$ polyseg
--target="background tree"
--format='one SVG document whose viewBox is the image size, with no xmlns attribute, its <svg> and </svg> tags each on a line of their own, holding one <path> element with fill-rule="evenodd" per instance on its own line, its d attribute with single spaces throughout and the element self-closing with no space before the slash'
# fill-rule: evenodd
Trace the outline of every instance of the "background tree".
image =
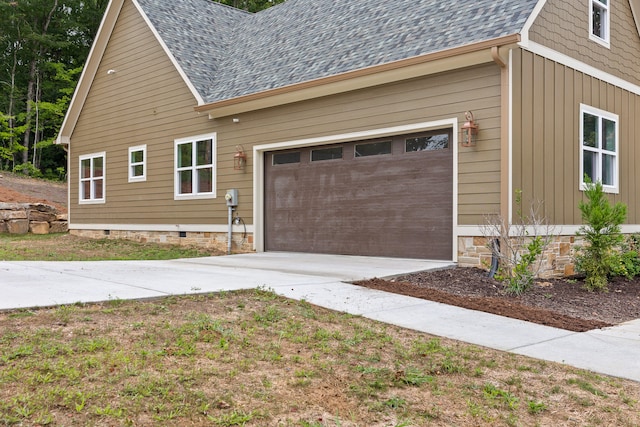
<svg viewBox="0 0 640 427">
<path fill-rule="evenodd" d="M 4 118 L 0 127 L 0 169 L 7 169 L 30 163 L 31 167 L 22 169 L 36 171 L 42 162 L 49 163 L 50 158 L 56 159 L 57 167 L 64 166 L 64 154 L 61 147 L 50 146 L 59 129 L 82 67 L 86 59 L 108 0 L 0 0 L 0 112 Z"/>
<path fill-rule="evenodd" d="M 109 0 L 0 0 L 0 170 L 18 170 L 37 175 L 43 173 L 52 177 L 59 175 L 59 169 L 66 167 L 65 154 L 62 148 L 53 143 L 61 124 Z M 285 0 L 219 0 L 224 4 L 256 13 Z"/>
<path fill-rule="evenodd" d="M 219 2 L 236 8 L 245 10 L 251 12 L 257 12 L 266 9 L 270 7 L 284 2 L 286 0 L 217 0 Z"/>
</svg>

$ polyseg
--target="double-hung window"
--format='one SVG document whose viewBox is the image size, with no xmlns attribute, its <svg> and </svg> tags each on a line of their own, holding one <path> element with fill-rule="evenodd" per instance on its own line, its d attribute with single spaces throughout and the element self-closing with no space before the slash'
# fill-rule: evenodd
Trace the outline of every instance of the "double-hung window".
<svg viewBox="0 0 640 427">
<path fill-rule="evenodd" d="M 216 189 L 215 182 L 215 167 L 214 160 L 216 156 L 216 135 L 214 134 L 203 135 L 187 138 L 183 138 L 175 140 L 175 191 L 174 196 L 175 200 L 182 199 L 214 198 Z"/>
<path fill-rule="evenodd" d="M 146 145 L 140 145 L 142 146 L 129 147 L 129 156 L 128 179 L 129 182 L 146 181 Z"/>
<path fill-rule="evenodd" d="M 590 8 L 590 39 L 608 48 L 610 45 L 610 0 L 589 0 Z"/>
<path fill-rule="evenodd" d="M 106 156 L 105 152 L 84 155 L 79 157 L 80 176 L 79 185 L 79 204 L 101 203 L 105 203 L 105 162 Z"/>
<path fill-rule="evenodd" d="M 580 139 L 581 189 L 584 189 L 585 174 L 592 182 L 601 181 L 604 191 L 614 193 L 618 192 L 619 175 L 618 156 L 619 151 L 618 128 L 619 119 L 617 115 L 585 105 L 581 105 Z"/>
</svg>

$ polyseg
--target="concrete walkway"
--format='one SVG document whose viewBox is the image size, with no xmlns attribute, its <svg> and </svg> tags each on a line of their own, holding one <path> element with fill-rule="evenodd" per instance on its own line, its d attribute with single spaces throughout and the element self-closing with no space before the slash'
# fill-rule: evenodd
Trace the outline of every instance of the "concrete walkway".
<svg viewBox="0 0 640 427">
<path fill-rule="evenodd" d="M 448 267 L 451 263 L 404 259 L 268 252 L 264 253 L 162 261 L 35 262 L 0 262 L 0 310 L 119 299 L 134 299 L 265 287 L 292 299 L 305 300 L 313 304 L 436 335 L 500 350 L 566 364 L 604 374 L 640 381 L 640 320 L 600 330 L 578 333 L 390 293 L 355 286 L 344 282 L 376 277 L 387 277 L 416 271 Z"/>
</svg>

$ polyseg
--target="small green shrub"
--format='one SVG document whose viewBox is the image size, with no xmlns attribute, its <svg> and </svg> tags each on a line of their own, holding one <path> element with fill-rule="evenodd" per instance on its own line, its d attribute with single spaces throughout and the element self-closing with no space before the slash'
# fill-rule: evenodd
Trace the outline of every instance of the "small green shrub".
<svg viewBox="0 0 640 427">
<path fill-rule="evenodd" d="M 500 243 L 500 247 L 496 248 L 489 243 L 488 244 L 494 255 L 499 258 L 499 267 L 495 278 L 503 283 L 507 292 L 518 295 L 522 294 L 531 287 L 542 265 L 541 256 L 553 238 L 553 230 L 549 225 L 543 213 L 541 203 L 531 203 L 529 215 L 525 215 L 522 210 L 522 190 L 516 190 L 514 199 L 516 208 L 514 224 L 510 223 L 500 216 L 487 217 L 488 224 L 483 228 L 483 235 L 488 238 L 488 242 L 494 242 L 496 238 Z"/>
<path fill-rule="evenodd" d="M 634 234 L 627 237 L 623 243 L 619 261 L 618 270 L 613 272 L 615 276 L 623 276 L 630 279 L 640 275 L 640 235 Z"/>
<path fill-rule="evenodd" d="M 577 234 L 584 237 L 586 244 L 578 253 L 575 260 L 577 270 L 585 274 L 585 288 L 591 291 L 607 291 L 608 278 L 620 270 L 621 261 L 619 247 L 623 240 L 620 225 L 626 220 L 627 206 L 619 202 L 613 206 L 604 194 L 602 182 L 593 183 L 585 176 L 585 194 L 587 201 L 581 201 L 579 205 L 584 225 L 580 227 Z"/>
<path fill-rule="evenodd" d="M 42 176 L 42 172 L 31 163 L 28 162 L 15 166 L 13 172 L 25 175 L 36 178 L 41 178 Z"/>
<path fill-rule="evenodd" d="M 511 277 L 505 277 L 504 280 L 507 292 L 520 295 L 531 287 L 535 278 L 535 274 L 531 267 L 542 253 L 546 245 L 542 237 L 537 235 L 525 246 L 526 250 L 521 254 L 513 269 Z"/>
</svg>

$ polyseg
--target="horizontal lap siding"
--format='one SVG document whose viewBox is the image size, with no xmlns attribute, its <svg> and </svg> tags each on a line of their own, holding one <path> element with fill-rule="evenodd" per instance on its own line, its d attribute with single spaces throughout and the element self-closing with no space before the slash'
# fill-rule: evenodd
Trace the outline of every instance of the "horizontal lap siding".
<svg viewBox="0 0 640 427">
<path fill-rule="evenodd" d="M 204 217 L 202 212 L 211 207 L 213 200 L 174 202 L 173 197 L 174 139 L 215 131 L 209 119 L 192 111 L 196 101 L 186 86 L 140 15 L 130 2 L 126 1 L 71 139 L 70 158 L 71 220 L 73 224 L 92 223 L 152 223 L 162 224 L 211 222 L 216 219 Z M 78 156 L 106 150 L 106 204 L 78 205 Z M 147 144 L 147 182 L 128 183 L 128 147 Z M 109 69 L 115 70 L 115 74 L 107 75 Z"/>
<path fill-rule="evenodd" d="M 224 224 L 227 220 L 227 208 L 223 196 L 227 188 L 239 189 L 238 213 L 248 225 L 252 223 L 253 171 L 252 146 L 458 117 L 461 125 L 466 110 L 472 110 L 481 128 L 478 147 L 459 149 L 459 223 L 475 224 L 482 220 L 482 214 L 499 210 L 500 71 L 496 65 L 490 64 L 438 75 L 241 114 L 237 124 L 229 116 L 210 120 L 206 115 L 193 112 L 196 101 L 131 3 L 126 1 L 71 140 L 70 162 L 71 222 L 78 225 L 83 223 L 134 224 Z M 212 132 L 217 132 L 217 199 L 173 201 L 174 139 Z M 78 205 L 78 156 L 106 150 L 106 203 L 98 205 Z M 148 169 L 146 182 L 127 183 L 128 147 L 147 143 Z M 244 171 L 233 170 L 233 157 L 237 145 L 242 145 L 249 158 Z M 117 70 L 115 74 L 107 75 L 109 69 Z"/>
<path fill-rule="evenodd" d="M 581 103 L 619 115 L 619 139 L 620 194 L 608 196 L 612 202 L 622 201 L 629 206 L 629 223 L 640 223 L 640 207 L 636 191 L 640 177 L 637 173 L 635 165 L 640 161 L 640 152 L 635 148 L 640 141 L 636 133 L 638 129 L 636 112 L 640 111 L 640 97 L 605 82 L 526 51 L 516 51 L 514 55 L 513 130 L 513 190 L 522 190 L 525 212 L 531 202 L 543 201 L 548 219 L 554 224 L 581 224 L 578 202 L 583 199 L 583 193 L 579 189 L 579 158 L 580 142 L 579 127 Z"/>
<path fill-rule="evenodd" d="M 246 151 L 254 144 L 264 144 L 284 142 L 327 135 L 332 135 L 457 117 L 461 125 L 464 120 L 464 111 L 472 110 L 481 129 L 477 148 L 459 148 L 459 211 L 458 222 L 462 224 L 478 224 L 486 213 L 499 211 L 500 133 L 500 73 L 498 67 L 492 64 L 385 86 L 361 90 L 311 101 L 292 104 L 277 108 L 238 115 L 240 122 L 234 125 L 230 117 L 216 120 L 220 125 L 220 138 L 225 137 L 226 145 L 243 144 Z"/>
</svg>

